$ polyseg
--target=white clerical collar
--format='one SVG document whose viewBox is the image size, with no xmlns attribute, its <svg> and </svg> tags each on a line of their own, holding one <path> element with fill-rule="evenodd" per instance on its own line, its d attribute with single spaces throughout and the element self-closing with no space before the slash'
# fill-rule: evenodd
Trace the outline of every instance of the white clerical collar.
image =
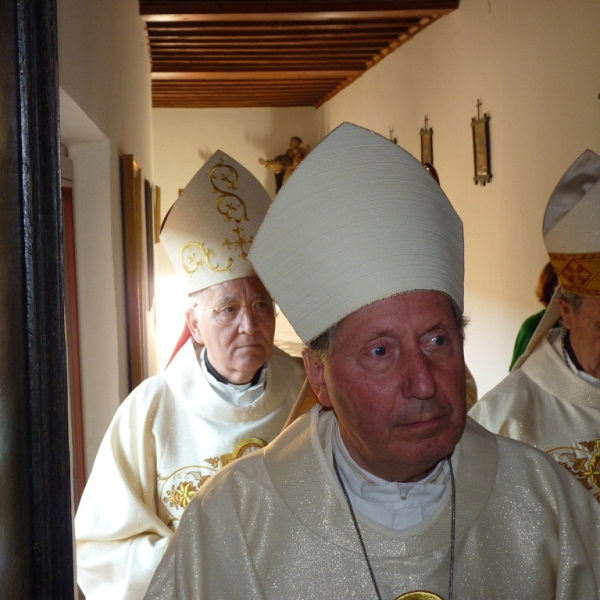
<svg viewBox="0 0 600 600">
<path fill-rule="evenodd" d="M 431 514 L 440 502 L 449 479 L 449 470 L 446 461 L 441 461 L 428 476 L 417 482 L 407 483 L 389 482 L 374 475 L 359 466 L 349 454 L 341 437 L 337 419 L 332 432 L 332 448 L 340 472 L 354 508 L 379 524 L 398 530 L 402 530 L 417 524 Z"/>
<path fill-rule="evenodd" d="M 199 362 L 202 370 L 206 379 L 215 393 L 225 401 L 235 406 L 241 407 L 251 405 L 256 401 L 264 394 L 268 368 L 268 364 L 263 367 L 258 382 L 252 386 L 251 382 L 243 384 L 224 383 L 219 381 L 208 371 L 205 360 L 206 348 L 201 351 Z"/>
</svg>

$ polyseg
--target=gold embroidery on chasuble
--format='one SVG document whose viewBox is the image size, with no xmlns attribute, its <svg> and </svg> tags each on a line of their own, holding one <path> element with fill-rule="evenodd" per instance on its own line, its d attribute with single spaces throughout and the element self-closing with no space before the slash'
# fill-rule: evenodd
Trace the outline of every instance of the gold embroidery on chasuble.
<svg viewBox="0 0 600 600">
<path fill-rule="evenodd" d="M 579 442 L 577 447 L 559 447 L 546 452 L 580 481 L 593 495 L 600 503 L 600 439 L 584 442 Z"/>
<path fill-rule="evenodd" d="M 590 296 L 600 296 L 600 253 L 581 253 L 577 254 L 557 253 L 549 253 L 550 259 L 557 274 L 561 284 L 566 291 L 578 294 Z"/>
<path fill-rule="evenodd" d="M 167 512 L 163 519 L 168 526 L 174 530 L 184 511 L 194 496 L 205 483 L 219 470 L 227 464 L 254 451 L 265 447 L 267 443 L 264 439 L 256 437 L 250 437 L 239 442 L 231 452 L 215 457 L 204 459 L 205 464 L 182 467 L 166 477 L 157 474 L 157 481 L 162 512 Z"/>
</svg>

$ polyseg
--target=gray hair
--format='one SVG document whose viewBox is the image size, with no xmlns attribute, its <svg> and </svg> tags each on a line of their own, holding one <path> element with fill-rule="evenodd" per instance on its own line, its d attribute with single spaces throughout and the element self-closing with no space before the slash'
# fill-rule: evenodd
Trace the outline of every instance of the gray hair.
<svg viewBox="0 0 600 600">
<path fill-rule="evenodd" d="M 333 325 L 314 339 L 307 343 L 307 348 L 312 357 L 323 363 L 327 362 L 333 354 L 335 339 L 338 329 L 342 320 Z M 461 333 L 463 340 L 465 336 L 465 329 L 470 319 L 460 311 L 452 300 L 451 304 L 456 321 Z"/>
<path fill-rule="evenodd" d="M 205 293 L 208 288 L 204 288 L 193 292 L 188 295 L 189 299 L 189 308 L 194 308 L 199 305 L 203 305 L 203 300 L 205 296 Z"/>
<path fill-rule="evenodd" d="M 561 285 L 558 292 L 557 297 L 564 300 L 577 312 L 581 306 L 584 296 L 582 295 L 566 291 Z"/>
</svg>

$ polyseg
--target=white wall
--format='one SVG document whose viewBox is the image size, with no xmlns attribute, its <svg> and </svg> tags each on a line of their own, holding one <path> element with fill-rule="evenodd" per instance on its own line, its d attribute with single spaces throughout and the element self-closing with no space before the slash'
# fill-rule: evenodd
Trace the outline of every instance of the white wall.
<svg viewBox="0 0 600 600">
<path fill-rule="evenodd" d="M 137 0 L 58 0 L 59 79 L 61 91 L 61 138 L 74 162 L 74 206 L 76 246 L 86 469 L 89 475 L 100 442 L 116 409 L 127 393 L 127 369 L 119 156 L 132 153 L 142 168 L 142 176 L 154 180 L 150 80 L 150 65 L 146 40 Z"/>
<path fill-rule="evenodd" d="M 255 175 L 273 197 L 275 193 L 274 173 L 258 163 L 259 158 L 271 158 L 284 152 L 288 148 L 290 136 L 299 136 L 303 141 L 303 146 L 314 146 L 318 140 L 316 110 L 310 107 L 292 108 L 195 109 L 153 109 L 153 115 L 156 182 L 161 188 L 161 201 L 163 218 L 177 197 L 179 189 L 183 189 L 208 158 L 219 149 L 230 155 Z M 187 304 L 187 298 L 176 277 L 167 256 L 159 245 L 156 251 L 156 310 L 157 314 L 156 335 L 158 343 L 159 366 L 163 366 L 168 359 L 183 326 L 183 313 Z M 281 332 L 282 325 L 278 323 L 278 339 L 286 338 L 286 333 L 290 333 L 290 340 L 297 337 L 289 330 Z"/>
<path fill-rule="evenodd" d="M 400 144 L 420 159 L 420 129 L 426 114 L 433 129 L 434 162 L 444 188 L 464 222 L 466 251 L 466 309 L 472 320 L 467 332 L 466 358 L 482 393 L 488 390 L 506 375 L 516 333 L 522 321 L 541 308 L 533 294 L 538 275 L 547 259 L 541 233 L 543 213 L 551 191 L 565 170 L 588 147 L 600 154 L 600 3 L 596 0 L 461 0 L 459 9 L 430 26 L 318 110 L 322 136 L 343 121 L 351 121 L 388 136 L 392 126 Z M 470 119 L 475 116 L 477 98 L 482 99 L 484 112 L 490 113 L 492 182 L 484 187 L 474 185 Z"/>
</svg>

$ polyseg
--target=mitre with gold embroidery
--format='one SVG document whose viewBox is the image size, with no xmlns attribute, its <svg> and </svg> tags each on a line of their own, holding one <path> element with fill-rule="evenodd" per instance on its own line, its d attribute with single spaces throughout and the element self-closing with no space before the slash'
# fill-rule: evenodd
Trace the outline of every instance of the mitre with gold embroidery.
<svg viewBox="0 0 600 600">
<path fill-rule="evenodd" d="M 213 154 L 187 185 L 170 210 L 162 226 L 161 241 L 176 271 L 186 282 L 188 294 L 226 281 L 257 275 L 247 257 L 250 247 L 270 204 L 270 197 L 262 185 L 246 168 L 220 150 Z"/>
<path fill-rule="evenodd" d="M 551 196 L 545 213 L 543 227 L 544 242 L 561 285 L 565 291 L 586 296 L 600 297 L 600 157 L 590 150 L 586 150 L 573 164 L 562 177 Z"/>
</svg>

